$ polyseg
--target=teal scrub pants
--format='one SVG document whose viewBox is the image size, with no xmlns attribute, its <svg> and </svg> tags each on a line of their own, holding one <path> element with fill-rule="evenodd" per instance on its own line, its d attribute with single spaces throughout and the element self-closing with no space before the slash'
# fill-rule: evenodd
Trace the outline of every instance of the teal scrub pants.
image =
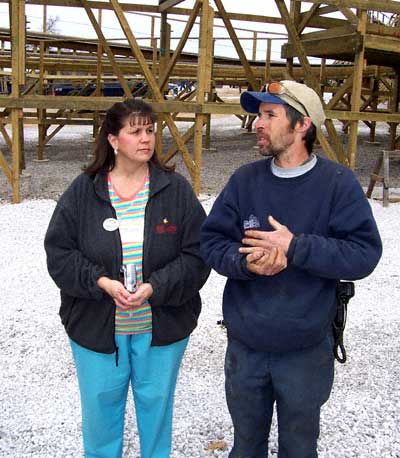
<svg viewBox="0 0 400 458">
<path fill-rule="evenodd" d="M 132 388 L 139 434 L 141 458 L 169 458 L 171 447 L 173 403 L 177 377 L 182 358 L 188 342 L 188 338 L 166 346 L 151 346 L 151 333 L 134 335 L 115 335 L 116 344 L 119 349 L 119 359 L 117 367 L 115 354 L 98 353 L 87 349 L 70 340 L 77 373 L 81 398 L 82 416 L 82 428 L 85 458 L 122 458 L 125 407 L 130 382 Z"/>
</svg>

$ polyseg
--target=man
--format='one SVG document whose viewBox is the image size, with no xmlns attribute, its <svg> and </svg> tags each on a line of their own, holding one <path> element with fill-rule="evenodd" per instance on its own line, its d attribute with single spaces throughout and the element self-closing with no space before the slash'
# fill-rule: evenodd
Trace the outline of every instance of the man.
<svg viewBox="0 0 400 458">
<path fill-rule="evenodd" d="M 266 85 L 263 92 L 243 92 L 240 105 L 249 113 L 259 113 L 255 126 L 261 154 L 270 157 L 242 167 L 235 172 L 216 201 L 202 229 L 202 254 L 207 263 L 227 278 L 223 301 L 223 311 L 228 337 L 225 368 L 227 402 L 234 426 L 234 443 L 229 458 L 265 458 L 268 453 L 268 440 L 274 403 L 277 409 L 279 444 L 279 458 L 316 458 L 319 432 L 320 409 L 329 397 L 333 381 L 334 367 L 332 325 L 336 310 L 336 286 L 339 279 L 358 279 L 369 275 L 378 263 L 382 250 L 380 237 L 369 205 L 359 184 L 352 171 L 341 165 L 312 154 L 317 128 L 323 124 L 325 117 L 319 96 L 306 85 L 291 81 L 281 81 Z"/>
</svg>

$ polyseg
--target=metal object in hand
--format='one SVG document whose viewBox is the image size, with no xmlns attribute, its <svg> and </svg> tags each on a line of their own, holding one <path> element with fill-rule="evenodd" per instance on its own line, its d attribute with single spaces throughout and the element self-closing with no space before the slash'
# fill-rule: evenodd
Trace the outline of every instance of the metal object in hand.
<svg viewBox="0 0 400 458">
<path fill-rule="evenodd" d="M 123 264 L 122 268 L 124 275 L 124 285 L 127 290 L 132 293 L 136 291 L 137 289 L 136 268 L 135 264 Z"/>
</svg>

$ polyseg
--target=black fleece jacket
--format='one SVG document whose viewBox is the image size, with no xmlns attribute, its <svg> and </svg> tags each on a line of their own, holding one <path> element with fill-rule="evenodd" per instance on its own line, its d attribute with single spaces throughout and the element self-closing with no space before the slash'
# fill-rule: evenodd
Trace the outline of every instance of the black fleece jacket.
<svg viewBox="0 0 400 458">
<path fill-rule="evenodd" d="M 106 175 L 100 173 L 94 176 L 83 173 L 76 178 L 61 197 L 52 216 L 45 238 L 48 271 L 61 291 L 60 317 L 69 337 L 82 346 L 101 353 L 112 353 L 116 350 L 114 334 L 115 324 L 115 304 L 112 298 L 96 285 L 100 275 L 118 280 L 122 259 L 122 251 L 119 231 L 106 231 L 102 223 L 108 218 L 117 218 L 109 198 Z M 145 213 L 143 257 L 143 281 L 151 283 L 154 292 L 149 300 L 152 310 L 152 346 L 167 345 L 189 336 L 196 326 L 201 307 L 199 291 L 210 273 L 199 255 L 199 229 L 205 218 L 205 213 L 188 182 L 179 174 L 166 172 L 150 163 L 150 193 Z"/>
</svg>

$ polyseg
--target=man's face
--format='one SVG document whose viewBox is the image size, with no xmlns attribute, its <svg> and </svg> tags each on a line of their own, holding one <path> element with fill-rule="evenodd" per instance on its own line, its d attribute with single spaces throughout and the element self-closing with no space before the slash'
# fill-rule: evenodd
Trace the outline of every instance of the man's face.
<svg viewBox="0 0 400 458">
<path fill-rule="evenodd" d="M 257 143 L 260 148 L 260 153 L 263 155 L 271 155 L 274 157 L 278 158 L 283 155 L 294 142 L 294 129 L 290 127 L 285 108 L 281 104 L 261 103 L 259 109 L 258 117 L 255 123 L 255 127 L 258 141 Z"/>
</svg>

